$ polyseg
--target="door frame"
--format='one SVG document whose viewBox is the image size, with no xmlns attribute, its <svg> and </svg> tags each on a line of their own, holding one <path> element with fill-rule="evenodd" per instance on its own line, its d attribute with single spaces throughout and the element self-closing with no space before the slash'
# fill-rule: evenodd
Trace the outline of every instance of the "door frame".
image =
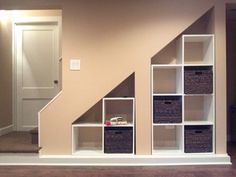
<svg viewBox="0 0 236 177">
<path fill-rule="evenodd" d="M 62 17 L 60 16 L 36 16 L 34 17 L 17 17 L 12 19 L 12 108 L 13 130 L 16 131 L 17 129 L 18 122 L 17 117 L 17 61 L 17 55 L 16 48 L 17 50 L 16 42 L 17 38 L 16 37 L 16 31 L 17 25 L 30 24 L 34 25 L 35 24 L 49 25 L 51 24 L 58 25 L 59 35 L 58 44 L 59 42 L 59 56 L 58 61 L 60 60 L 62 53 L 61 48 L 62 21 Z M 61 82 L 60 77 L 57 78 L 59 79 L 59 83 Z M 60 70 L 58 73 L 58 77 L 59 76 Z M 58 69 L 60 69 L 59 66 Z"/>
</svg>

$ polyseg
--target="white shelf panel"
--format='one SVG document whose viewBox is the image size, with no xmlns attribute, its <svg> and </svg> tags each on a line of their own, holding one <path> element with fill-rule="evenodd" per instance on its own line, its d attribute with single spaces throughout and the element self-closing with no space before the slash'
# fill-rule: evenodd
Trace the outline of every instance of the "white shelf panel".
<svg viewBox="0 0 236 177">
<path fill-rule="evenodd" d="M 153 150 L 152 154 L 155 155 L 170 155 L 171 153 L 171 156 L 177 155 L 177 156 L 184 153 L 182 152 L 184 151 L 177 149 L 161 149 L 159 150 Z"/>
<path fill-rule="evenodd" d="M 213 67 L 213 64 L 201 63 L 197 63 L 189 64 L 185 63 L 184 66 L 188 67 L 192 67 L 193 65 L 193 67 L 200 66 L 209 66 Z"/>
<path fill-rule="evenodd" d="M 130 123 L 129 123 L 125 125 L 104 125 L 104 127 L 133 127 L 134 125 Z"/>
<path fill-rule="evenodd" d="M 206 153 L 200 152 L 202 153 L 184 153 L 184 156 L 187 157 L 196 157 L 203 156 L 207 156 L 210 155 L 208 156 L 214 155 L 214 152 L 204 152 Z"/>
<path fill-rule="evenodd" d="M 73 124 L 72 127 L 102 127 L 103 126 L 102 123 L 81 123 L 77 124 Z"/>
<path fill-rule="evenodd" d="M 184 94 L 184 96 L 214 96 L 214 94 Z"/>
<path fill-rule="evenodd" d="M 181 68 L 182 66 L 182 64 L 159 64 L 157 65 L 152 65 L 153 69 L 158 68 L 166 69 L 171 68 L 169 69 L 176 68 Z"/>
<path fill-rule="evenodd" d="M 181 96 L 184 94 L 180 93 L 155 93 L 151 95 L 155 96 Z"/>
<path fill-rule="evenodd" d="M 207 40 L 209 40 L 209 39 L 214 37 L 214 35 L 210 34 L 194 34 L 192 35 L 183 35 L 184 41 L 187 42 L 203 42 Z"/>
<path fill-rule="evenodd" d="M 183 124 L 181 123 L 153 123 L 153 126 L 180 126 Z"/>
<path fill-rule="evenodd" d="M 87 150 L 83 149 L 85 150 L 77 150 L 77 151 L 73 153 L 73 155 L 84 156 L 99 156 L 103 155 L 103 151 L 101 150 Z"/>
<path fill-rule="evenodd" d="M 108 100 L 133 100 L 136 98 L 132 97 L 106 97 L 102 99 L 105 101 Z"/>
<path fill-rule="evenodd" d="M 120 157 L 124 157 L 122 158 L 129 157 L 134 157 L 134 153 L 104 153 L 104 155 L 103 156 L 111 158 Z"/>
<path fill-rule="evenodd" d="M 213 125 L 214 123 L 210 121 L 186 121 L 185 120 L 184 125 Z"/>
</svg>

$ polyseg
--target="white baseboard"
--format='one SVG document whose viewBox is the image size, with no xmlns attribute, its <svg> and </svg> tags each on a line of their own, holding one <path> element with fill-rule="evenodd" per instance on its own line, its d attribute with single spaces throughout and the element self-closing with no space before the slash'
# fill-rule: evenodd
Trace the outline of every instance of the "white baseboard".
<svg viewBox="0 0 236 177">
<path fill-rule="evenodd" d="M 0 136 L 7 134 L 8 134 L 8 133 L 13 131 L 13 125 L 11 125 L 1 128 L 0 129 Z"/>
<path fill-rule="evenodd" d="M 227 154 L 202 155 L 198 156 L 199 155 L 193 156 L 178 156 L 160 157 L 148 155 L 147 156 L 143 155 L 122 157 L 117 156 L 115 157 L 104 156 L 98 157 L 89 157 L 91 158 L 85 157 L 76 157 L 68 155 L 68 156 L 39 156 L 36 154 L 0 154 L 0 166 L 7 165 L 36 165 L 51 166 L 49 165 L 58 166 L 161 166 L 184 165 L 231 165 L 230 158 Z"/>
</svg>

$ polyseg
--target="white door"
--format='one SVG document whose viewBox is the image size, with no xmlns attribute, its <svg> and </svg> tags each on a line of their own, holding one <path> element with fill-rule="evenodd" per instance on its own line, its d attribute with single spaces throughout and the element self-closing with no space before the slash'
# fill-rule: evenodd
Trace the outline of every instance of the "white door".
<svg viewBox="0 0 236 177">
<path fill-rule="evenodd" d="M 42 23 L 26 22 L 28 23 L 16 24 L 14 29 L 15 37 L 15 44 L 16 84 L 16 105 L 15 103 L 16 111 L 16 127 L 18 131 L 27 131 L 37 126 L 38 122 L 38 112 L 58 93 L 59 89 L 58 79 L 59 79 L 59 33 L 59 24 Z"/>
</svg>

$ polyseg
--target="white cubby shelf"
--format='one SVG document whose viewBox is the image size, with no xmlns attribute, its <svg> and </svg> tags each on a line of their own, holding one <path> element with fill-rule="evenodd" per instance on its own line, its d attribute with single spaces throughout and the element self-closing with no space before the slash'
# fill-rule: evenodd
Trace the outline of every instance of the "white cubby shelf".
<svg viewBox="0 0 236 177">
<path fill-rule="evenodd" d="M 170 65 L 172 66 L 164 65 L 165 66 L 152 65 L 152 82 L 153 80 L 152 89 L 152 93 L 155 94 L 160 94 L 167 95 L 171 94 L 175 95 L 183 93 L 182 92 L 182 66 L 178 65 Z"/>
<path fill-rule="evenodd" d="M 102 111 L 101 120 L 97 119 L 96 118 L 97 122 L 91 121 L 89 117 L 87 123 L 84 119 L 82 123 L 79 120 L 72 124 L 72 155 L 81 156 L 115 156 L 120 155 L 124 156 L 128 155 L 134 155 L 135 151 L 135 125 L 135 97 L 106 97 L 102 99 Z M 114 133 L 114 137 L 117 133 L 123 133 L 122 131 L 128 129 L 130 135 L 132 131 L 132 137 L 128 137 L 130 141 L 132 138 L 132 148 L 129 152 L 109 153 L 106 152 L 106 147 L 105 143 L 106 143 L 105 137 L 106 129 L 118 131 Z M 127 124 L 121 125 L 106 125 L 106 121 L 113 117 L 122 117 L 127 120 Z"/>
<path fill-rule="evenodd" d="M 75 155 L 101 155 L 103 152 L 102 136 L 102 132 L 103 130 L 102 125 L 97 126 L 91 125 L 82 125 L 76 124 L 78 125 L 72 125 L 72 154 Z"/>
<path fill-rule="evenodd" d="M 189 65 L 187 64 L 194 65 L 214 65 L 214 35 L 210 34 L 199 34 L 195 35 L 184 35 L 182 36 L 183 54 L 183 58 L 184 64 Z"/>
<path fill-rule="evenodd" d="M 182 125 L 178 125 L 174 124 L 173 125 L 169 124 L 167 125 L 163 125 L 153 126 L 153 154 L 163 154 L 178 153 L 182 153 L 183 151 L 182 134 L 183 132 Z"/>
<path fill-rule="evenodd" d="M 195 35 L 188 34 L 184 34 L 167 46 L 168 49 L 163 49 L 161 53 L 156 55 L 155 63 L 152 62 L 151 69 L 151 95 L 152 105 L 151 109 L 152 129 L 152 155 L 180 155 L 184 156 L 202 154 L 214 154 L 215 150 L 215 88 L 214 69 L 215 71 L 214 62 L 214 34 L 193 34 Z M 154 104 L 156 97 L 171 98 L 180 97 L 182 101 L 182 112 L 181 116 L 182 122 L 171 122 L 158 123 L 154 121 L 154 115 L 156 116 L 155 108 L 153 107 L 159 104 Z M 212 144 L 207 147 L 212 147 L 211 151 L 201 152 L 186 152 L 185 146 L 185 132 L 186 126 L 191 127 L 196 127 L 200 129 L 209 126 L 211 129 Z M 212 93 L 202 93 L 202 91 L 189 93 L 189 89 L 186 95 L 185 93 L 185 71 L 190 68 L 203 70 L 209 68 L 212 74 Z M 171 108 L 166 113 L 158 110 L 161 118 L 165 113 L 167 118 L 173 116 L 176 110 Z M 197 134 L 205 131 L 196 131 Z M 171 54 L 167 54 L 169 50 Z M 194 141 L 193 146 L 194 148 Z"/>
</svg>

